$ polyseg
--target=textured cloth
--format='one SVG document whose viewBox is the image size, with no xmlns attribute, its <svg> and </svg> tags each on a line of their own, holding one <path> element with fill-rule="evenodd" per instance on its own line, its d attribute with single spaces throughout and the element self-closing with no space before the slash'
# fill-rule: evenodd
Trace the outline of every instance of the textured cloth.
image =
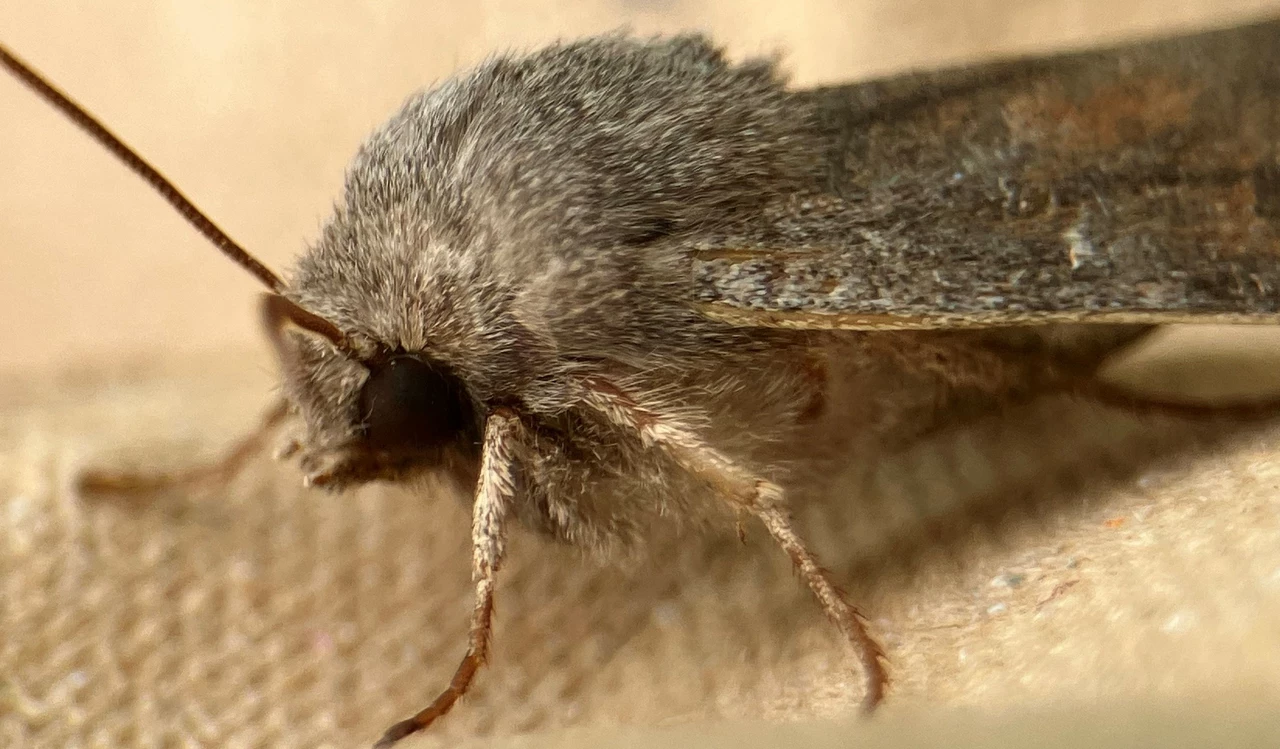
<svg viewBox="0 0 1280 749">
<path fill-rule="evenodd" d="M 762 531 L 750 524 L 745 549 L 733 537 L 654 540 L 648 562 L 617 570 L 517 532 L 498 589 L 494 656 L 469 699 L 428 735 L 405 741 L 405 747 L 482 743 L 504 746 L 1017 746 L 1217 746 L 1278 746 L 1280 681 L 1280 429 L 1230 430 L 1124 418 L 1066 404 L 1048 404 L 921 445 L 825 502 L 800 509 L 799 528 L 866 611 L 888 651 L 894 681 L 883 714 L 870 724 L 853 716 L 861 685 L 853 658 Z M 237 356 L 254 323 L 244 303 L 259 288 L 212 251 L 139 183 L 24 92 L 9 83 L 0 95 L 0 230 L 9 262 L 0 274 L 1 368 L 26 368 L 24 376 L 0 375 L 0 747 L 367 747 L 387 725 L 424 705 L 446 683 L 462 653 L 470 604 L 468 514 L 457 500 L 378 486 L 340 497 L 302 490 L 296 468 L 260 459 L 230 485 L 132 500 L 78 497 L 72 483 L 82 466 L 174 468 L 212 457 L 252 425 L 272 395 L 274 364 L 256 351 Z M 1276 0 L 905 3 L 896 0 L 476 2 L 405 0 L 350 4 L 176 3 L 141 0 L 125 3 L 0 3 L 3 38 L 79 97 L 275 268 L 313 235 L 359 139 L 412 89 L 495 50 L 632 25 L 641 33 L 705 27 L 740 55 L 785 47 L 787 65 L 805 85 L 1015 51 L 1034 52 L 1174 28 L 1197 29 L 1280 8 Z M 1146 382 L 1184 389 L 1206 382 L 1245 391 L 1280 367 L 1255 360 L 1272 342 L 1196 362 L 1191 380 L 1147 375 Z"/>
<path fill-rule="evenodd" d="M 296 468 L 262 458 L 226 487 L 160 493 L 146 501 L 77 496 L 72 480 L 83 465 L 172 469 L 212 455 L 251 424 L 272 391 L 269 361 L 250 356 L 139 362 L 4 380 L 0 409 L 0 746 L 112 746 L 339 747 L 367 745 L 388 724 L 422 706 L 446 683 L 463 651 L 470 602 L 468 516 L 462 502 L 380 486 L 337 497 L 301 489 Z M 849 495 L 800 509 L 799 526 L 863 607 L 888 650 L 894 682 L 878 736 L 896 719 L 949 738 L 982 723 L 907 718 L 950 705 L 994 715 L 1013 708 L 1196 703 L 1197 709 L 1275 705 L 1280 683 L 1280 430 L 1235 430 L 1121 416 L 1073 404 L 1049 403 L 942 435 L 878 468 Z M 763 532 L 749 525 L 745 549 L 731 532 L 711 538 L 658 537 L 649 561 L 618 569 L 517 532 L 498 588 L 495 654 L 472 695 L 435 729 L 407 746 L 443 746 L 465 738 L 545 733 L 565 728 L 601 730 L 711 720 L 851 717 L 862 687 L 854 660 Z M 770 745 L 768 731 L 745 730 L 735 745 Z M 1244 380 L 1262 364 L 1220 356 Z M 820 724 L 810 738 L 859 728 Z M 631 745 L 692 741 L 663 734 Z"/>
</svg>

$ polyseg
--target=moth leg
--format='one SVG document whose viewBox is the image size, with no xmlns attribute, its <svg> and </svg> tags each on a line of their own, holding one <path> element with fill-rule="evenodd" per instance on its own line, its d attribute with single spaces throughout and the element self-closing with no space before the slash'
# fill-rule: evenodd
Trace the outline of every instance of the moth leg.
<svg viewBox="0 0 1280 749">
<path fill-rule="evenodd" d="M 517 453 L 523 441 L 522 426 L 517 415 L 507 409 L 499 409 L 489 416 L 486 423 L 480 472 L 474 501 L 472 526 L 474 603 L 470 624 L 468 648 L 450 683 L 430 705 L 412 717 L 392 725 L 374 745 L 375 749 L 385 749 L 405 737 L 425 729 L 448 712 L 460 698 L 468 692 L 478 671 L 485 663 L 489 654 L 496 576 L 504 555 L 507 517 L 515 498 L 516 486 L 514 472 Z"/>
<path fill-rule="evenodd" d="M 1095 376 L 1102 367 L 1142 344 L 1164 326 L 1145 324 L 1061 323 L 1050 325 L 978 329 L 957 335 L 960 340 L 969 340 L 1001 355 L 1039 362 L 1048 362 L 1057 370 L 1081 376 Z"/>
<path fill-rule="evenodd" d="M 663 449 L 684 468 L 708 481 L 737 509 L 744 510 L 757 518 L 786 553 L 829 617 L 846 636 L 860 660 L 865 673 L 866 691 L 863 702 L 864 709 L 870 711 L 882 700 L 888 683 L 884 651 L 867 630 L 865 619 L 831 580 L 830 575 L 793 529 L 781 486 L 756 476 L 676 422 L 643 407 L 614 385 L 598 378 L 587 378 L 584 382 L 585 401 L 612 422 L 632 431 L 645 443 Z"/>
<path fill-rule="evenodd" d="M 123 472 L 106 469 L 87 469 L 78 477 L 77 484 L 80 491 L 87 493 L 140 494 L 178 486 L 189 486 L 208 482 L 217 483 L 229 481 L 256 455 L 267 446 L 272 431 L 289 416 L 288 402 L 282 398 L 273 404 L 263 416 L 258 426 L 235 443 L 223 457 L 210 463 L 190 467 L 174 472 Z"/>
<path fill-rule="evenodd" d="M 966 388 L 995 397 L 1005 405 L 1018 404 L 1043 395 L 1069 395 L 1137 413 L 1154 413 L 1191 418 L 1222 417 L 1253 419 L 1268 419 L 1280 415 L 1280 397 L 1270 395 L 1227 403 L 1200 402 L 1135 392 L 1099 378 L 1096 373 L 1109 356 L 1143 340 L 1153 327 L 1126 326 L 1128 335 L 1118 335 L 1106 354 L 1093 360 L 1083 355 L 1076 360 L 1050 349 L 1020 351 L 989 346 L 974 346 L 961 339 L 920 338 L 904 340 L 890 349 L 881 338 L 872 343 L 906 364 L 931 371 L 951 387 Z"/>
<path fill-rule="evenodd" d="M 1222 403 L 1200 402 L 1155 396 L 1132 392 L 1123 387 L 1098 380 L 1087 380 L 1064 388 L 1064 392 L 1091 400 L 1100 404 L 1137 414 L 1150 414 L 1190 419 L 1211 419 L 1222 418 L 1246 421 L 1265 421 L 1280 417 L 1280 396 L 1270 395 L 1248 400 Z"/>
</svg>

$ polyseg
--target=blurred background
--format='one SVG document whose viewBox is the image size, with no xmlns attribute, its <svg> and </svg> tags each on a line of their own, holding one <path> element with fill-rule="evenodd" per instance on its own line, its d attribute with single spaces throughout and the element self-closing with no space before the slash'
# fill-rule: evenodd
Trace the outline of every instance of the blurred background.
<svg viewBox="0 0 1280 749">
<path fill-rule="evenodd" d="M 786 4 L 756 0 L 593 0 L 538 2 L 514 0 L 263 3 L 256 0 L 120 0 L 109 2 L 0 3 L 0 39 L 88 107 L 174 181 L 236 239 L 279 269 L 307 245 L 338 193 L 345 164 L 365 134 L 412 92 L 500 49 L 532 47 L 554 39 L 628 27 L 642 34 L 690 29 L 708 31 L 738 56 L 782 50 L 798 85 L 865 77 L 909 68 L 1082 46 L 1163 32 L 1223 25 L 1280 11 L 1280 0 L 971 0 L 789 0 Z M 180 352 L 215 351 L 257 340 L 253 280 L 214 251 L 141 183 L 32 95 L 0 76 L 0 341 L 0 369 L 23 370 L 163 349 Z"/>
<path fill-rule="evenodd" d="M 71 487 L 81 466 L 183 466 L 213 454 L 251 424 L 274 375 L 255 322 L 256 281 L 219 255 L 150 190 L 35 97 L 0 75 L 0 674 L 0 746 L 362 746 L 446 681 L 456 663 L 470 603 L 468 517 L 462 503 L 377 487 L 340 499 L 302 491 L 295 468 L 260 461 L 235 484 L 133 504 L 88 501 Z M 1110 465 L 1087 437 L 1161 442 L 1177 425 L 1048 411 L 1028 414 L 1030 433 L 983 427 L 906 454 L 883 471 L 883 504 L 837 502 L 801 519 L 826 562 L 857 590 L 894 660 L 896 720 L 872 721 L 862 745 L 1011 745 L 952 711 L 1046 704 L 1064 711 L 1058 723 L 1023 717 L 1032 732 L 1075 746 L 1100 745 L 1265 746 L 1243 734 L 1215 739 L 1197 731 L 1272 719 L 1280 685 L 1279 439 L 1273 431 L 1230 451 L 1146 466 L 1110 489 L 1080 489 L 1075 463 L 1103 475 Z M 703 29 L 740 56 L 781 50 L 798 86 L 1214 27 L 1280 14 L 1280 0 L 867 0 L 555 2 L 382 0 L 376 3 L 143 0 L 0 2 L 0 40 L 49 76 L 155 164 L 232 235 L 277 270 L 307 246 L 340 190 L 344 166 L 363 137 L 411 92 L 497 51 L 628 26 L 640 34 Z M 659 538 L 649 566 L 623 571 L 585 566 L 578 556 L 515 533 L 503 583 L 495 662 L 468 703 L 416 746 L 454 746 L 463 738 L 578 726 L 656 725 L 711 718 L 847 716 L 861 685 L 785 559 L 755 531 L 745 552 L 734 538 L 692 544 Z M 1024 489 L 1005 459 L 1033 448 L 1070 488 L 1058 511 L 966 548 L 968 524 L 908 581 L 865 576 L 858 544 L 873 536 L 876 507 L 925 523 L 938 505 L 906 504 L 902 496 L 965 504 L 978 489 L 955 481 L 957 454 Z M 738 725 L 732 738 L 652 739 L 647 745 L 787 745 L 781 734 Z M 1205 382 L 1280 376 L 1280 365 L 1244 367 L 1215 353 L 1197 370 Z M 1270 326 L 1271 342 L 1246 349 L 1278 352 L 1280 326 Z M 1181 705 L 1216 701 L 1209 720 Z M 1133 702 L 1160 710 L 1133 723 Z M 135 372 L 107 372 L 128 361 L 144 362 Z M 825 746 L 853 743 L 834 732 Z"/>
</svg>

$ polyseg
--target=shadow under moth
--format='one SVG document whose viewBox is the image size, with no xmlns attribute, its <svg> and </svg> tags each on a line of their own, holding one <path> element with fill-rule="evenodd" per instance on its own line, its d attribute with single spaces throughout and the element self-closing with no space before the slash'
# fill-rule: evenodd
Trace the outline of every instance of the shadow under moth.
<svg viewBox="0 0 1280 749">
<path fill-rule="evenodd" d="M 885 655 L 856 609 L 791 525 L 791 484 L 821 457 L 884 449 L 966 415 L 1054 394 L 1150 412 L 1274 414 L 1274 402 L 1215 405 L 1140 396 L 1098 378 L 1101 365 L 1164 323 L 1274 323 L 1280 314 L 1280 21 L 1092 52 L 1014 60 L 847 85 L 793 91 L 771 59 L 732 62 L 699 35 L 645 40 L 616 35 L 559 44 L 525 55 L 499 56 L 413 96 L 359 148 L 334 213 L 285 278 L 262 266 L 104 126 L 1 46 L 0 63 L 142 176 L 227 256 L 261 280 L 263 322 L 283 369 L 283 396 L 256 430 L 217 464 L 154 477 L 92 470 L 81 478 L 86 491 L 129 492 L 229 477 L 281 430 L 309 485 L 337 490 L 372 482 L 441 476 L 471 500 L 474 592 L 468 647 L 454 678 L 427 708 L 386 730 L 379 748 L 431 726 L 465 694 L 489 653 L 495 586 L 510 522 L 593 552 L 640 550 L 653 523 L 729 524 L 754 518 L 786 554 L 861 662 L 867 709 L 882 701 L 888 681 Z"/>
</svg>

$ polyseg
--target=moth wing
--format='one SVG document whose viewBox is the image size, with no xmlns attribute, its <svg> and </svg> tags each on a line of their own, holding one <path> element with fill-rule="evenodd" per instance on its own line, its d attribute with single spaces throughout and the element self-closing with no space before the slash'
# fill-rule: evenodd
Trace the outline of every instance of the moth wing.
<svg viewBox="0 0 1280 749">
<path fill-rule="evenodd" d="M 749 230 L 701 244 L 694 250 L 694 303 L 708 316 L 744 326 L 870 329 L 960 328 L 1071 322 L 1142 323 L 1195 322 L 1275 323 L 1280 314 L 1280 22 L 1101 50 L 796 92 L 797 102 L 816 107 L 828 148 L 828 175 L 810 194 L 789 196 Z"/>
</svg>

